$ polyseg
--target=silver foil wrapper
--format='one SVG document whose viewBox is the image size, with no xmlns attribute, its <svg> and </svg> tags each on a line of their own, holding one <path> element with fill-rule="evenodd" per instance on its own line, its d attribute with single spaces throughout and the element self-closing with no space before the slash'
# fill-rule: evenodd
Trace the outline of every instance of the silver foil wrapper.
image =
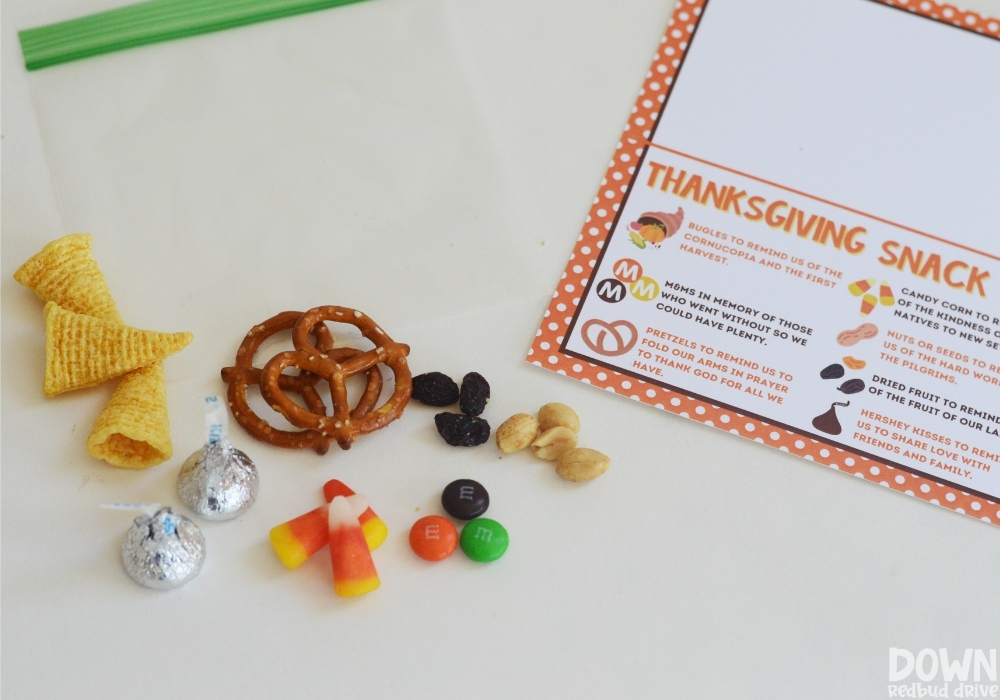
<svg viewBox="0 0 1000 700">
<path fill-rule="evenodd" d="M 257 496 L 259 485 L 258 473 L 252 461 L 246 454 L 232 446 L 226 438 L 214 444 L 209 444 L 189 457 L 181 468 L 178 478 L 178 493 L 184 505 L 208 520 L 226 520 L 237 517 L 249 509 Z"/>
<path fill-rule="evenodd" d="M 137 582 L 150 588 L 166 590 L 182 586 L 198 574 L 202 566 L 206 553 L 205 540 L 198 526 L 191 520 L 174 512 L 169 508 L 162 508 L 152 516 L 144 515 L 135 519 L 122 544 L 122 557 L 124 566 L 129 576 Z"/>
</svg>

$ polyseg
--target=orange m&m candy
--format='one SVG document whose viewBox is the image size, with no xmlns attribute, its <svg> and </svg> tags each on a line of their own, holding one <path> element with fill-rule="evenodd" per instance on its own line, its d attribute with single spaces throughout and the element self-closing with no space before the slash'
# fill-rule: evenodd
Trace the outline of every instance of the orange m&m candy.
<svg viewBox="0 0 1000 700">
<path fill-rule="evenodd" d="M 446 518 L 436 515 L 430 515 L 422 518 L 415 522 L 411 529 L 409 537 L 410 546 L 417 555 L 423 559 L 434 562 L 442 560 L 449 556 L 456 550 L 458 543 L 458 533 L 453 524 Z"/>
</svg>

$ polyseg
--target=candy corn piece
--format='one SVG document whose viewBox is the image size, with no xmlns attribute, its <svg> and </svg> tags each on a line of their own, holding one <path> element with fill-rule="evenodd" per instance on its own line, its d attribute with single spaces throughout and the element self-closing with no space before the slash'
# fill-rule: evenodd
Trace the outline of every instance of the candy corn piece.
<svg viewBox="0 0 1000 700">
<path fill-rule="evenodd" d="M 380 582 L 362 528 L 346 497 L 337 495 L 328 506 L 329 540 L 335 592 L 342 597 L 350 597 L 364 594 L 379 588 Z"/>
<path fill-rule="evenodd" d="M 369 508 L 358 517 L 370 550 L 374 551 L 386 540 L 388 533 L 387 525 Z M 352 496 L 355 492 L 339 480 L 334 479 L 327 482 L 324 486 L 324 495 L 328 503 L 336 496 Z"/>
<path fill-rule="evenodd" d="M 283 564 L 290 569 L 298 568 L 310 557 L 328 543 L 329 536 L 328 505 L 323 506 L 275 527 L 270 531 L 269 538 L 273 548 Z M 370 512 L 367 499 L 363 495 L 353 494 L 347 498 L 356 517 L 365 512 Z"/>
<path fill-rule="evenodd" d="M 894 305 L 895 301 L 893 293 L 891 289 L 886 281 L 882 281 L 880 285 L 879 296 L 879 303 L 884 306 L 890 306 Z"/>
<path fill-rule="evenodd" d="M 870 314 L 872 310 L 876 307 L 878 301 L 874 295 L 870 294 L 865 294 L 861 301 L 860 313 L 863 318 Z"/>
<path fill-rule="evenodd" d="M 861 296 L 875 285 L 875 278 L 869 278 L 856 281 L 848 285 L 848 291 L 854 296 Z"/>
<path fill-rule="evenodd" d="M 283 564 L 290 569 L 298 568 L 313 554 L 324 546 L 328 541 L 328 508 L 323 506 L 275 527 L 269 532 L 269 538 L 274 550 Z"/>
</svg>

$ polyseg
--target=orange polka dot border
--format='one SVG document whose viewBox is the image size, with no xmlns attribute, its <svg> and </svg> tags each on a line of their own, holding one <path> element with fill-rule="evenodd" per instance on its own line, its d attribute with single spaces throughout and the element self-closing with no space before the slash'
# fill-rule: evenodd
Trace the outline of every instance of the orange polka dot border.
<svg viewBox="0 0 1000 700">
<path fill-rule="evenodd" d="M 635 171 L 694 32 L 706 0 L 679 0 L 658 48 L 623 133 L 588 214 L 582 230 L 526 358 L 535 365 L 652 406 L 682 416 L 829 467 L 919 499 L 1000 526 L 1000 506 L 996 502 L 825 443 L 805 435 L 752 418 L 561 353 L 560 348 Z M 882 3 L 1000 39 L 1000 20 L 931 0 L 878 0 Z"/>
</svg>

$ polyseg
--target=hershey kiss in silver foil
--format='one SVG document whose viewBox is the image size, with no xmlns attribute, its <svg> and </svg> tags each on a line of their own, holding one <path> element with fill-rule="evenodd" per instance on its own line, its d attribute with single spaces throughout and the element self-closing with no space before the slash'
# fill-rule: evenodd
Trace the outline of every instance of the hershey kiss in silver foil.
<svg viewBox="0 0 1000 700">
<path fill-rule="evenodd" d="M 227 431 L 227 415 L 223 401 L 218 397 L 207 397 L 205 401 L 207 409 L 205 427 L 207 444 L 188 458 L 181 468 L 178 478 L 178 492 L 183 504 L 206 519 L 218 521 L 232 519 L 247 511 L 256 499 L 259 486 L 258 473 L 251 459 L 243 452 L 235 448 L 229 441 Z"/>
<path fill-rule="evenodd" d="M 169 508 L 159 508 L 158 504 L 153 504 L 149 513 L 137 517 L 126 535 L 121 548 L 124 567 L 131 578 L 143 585 L 153 589 L 166 590 L 180 587 L 196 576 L 202 567 L 206 552 L 205 540 L 198 526 L 191 520 L 174 512 Z"/>
</svg>

